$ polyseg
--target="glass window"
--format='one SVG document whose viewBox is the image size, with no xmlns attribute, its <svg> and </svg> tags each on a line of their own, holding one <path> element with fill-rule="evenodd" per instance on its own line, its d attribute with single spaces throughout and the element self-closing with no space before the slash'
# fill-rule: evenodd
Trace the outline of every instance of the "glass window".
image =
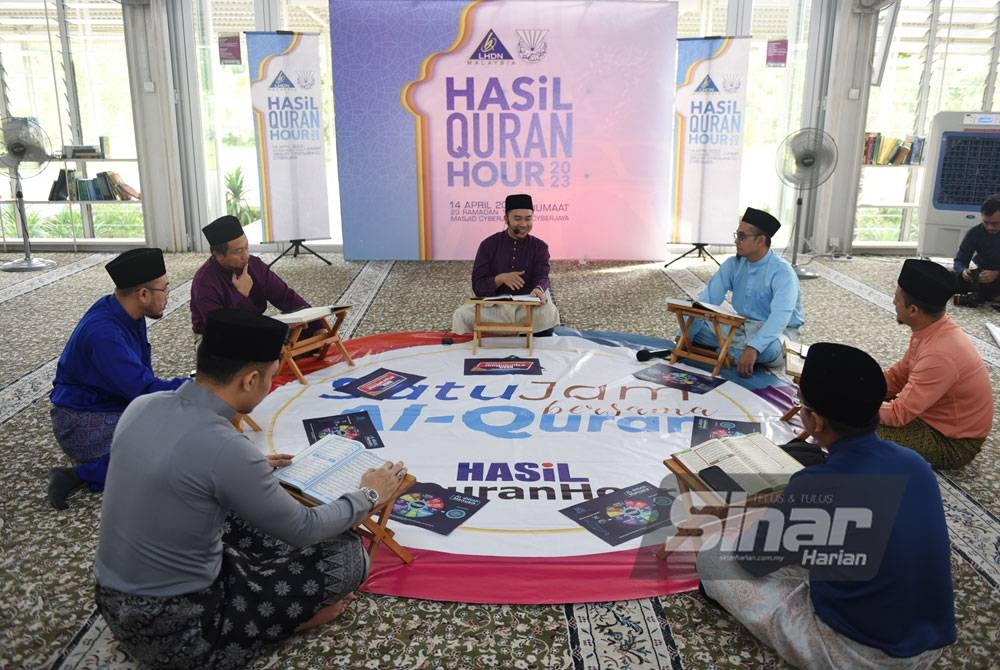
<svg viewBox="0 0 1000 670">
<path fill-rule="evenodd" d="M 105 136 L 109 161 L 83 160 L 52 160 L 42 173 L 23 180 L 30 236 L 38 238 L 96 238 L 135 239 L 144 237 L 141 205 L 135 201 L 110 200 L 99 204 L 47 204 L 50 191 L 61 170 L 74 170 L 74 177 L 91 182 L 102 172 L 115 172 L 139 191 L 135 143 L 120 3 L 110 0 L 90 0 L 84 4 L 59 1 L 0 3 L 0 61 L 4 65 L 3 86 L 8 115 L 35 117 L 47 135 L 51 153 L 58 158 L 66 145 L 99 145 Z M 3 236 L 19 238 L 12 206 L 3 206 Z M 61 2 L 65 18 L 65 35 L 61 37 L 58 7 Z M 2 196 L 8 200 L 12 195 L 6 188 Z"/>
<path fill-rule="evenodd" d="M 994 67 L 992 48 L 1000 6 L 993 0 L 958 0 L 940 3 L 935 25 L 934 4 L 925 0 L 902 0 L 881 86 L 872 86 L 865 130 L 904 144 L 912 136 L 925 137 L 935 114 L 940 111 L 978 110 L 982 107 L 987 75 Z M 917 165 L 876 166 L 862 168 L 855 241 L 914 241 L 917 236 L 917 208 L 924 171 Z M 885 34 L 885 10 L 880 17 L 880 38 Z M 863 150 L 859 145 L 856 156 Z"/>
</svg>

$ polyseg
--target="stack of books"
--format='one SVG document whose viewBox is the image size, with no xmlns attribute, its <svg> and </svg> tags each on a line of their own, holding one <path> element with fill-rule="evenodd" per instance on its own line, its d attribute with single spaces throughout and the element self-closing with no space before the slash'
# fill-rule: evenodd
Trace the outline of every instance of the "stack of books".
<svg viewBox="0 0 1000 670">
<path fill-rule="evenodd" d="M 72 169 L 60 169 L 59 174 L 52 186 L 48 197 L 48 201 L 78 201 L 141 200 L 141 193 L 123 181 L 118 172 L 110 171 L 99 172 L 94 178 L 89 179 L 77 177 L 77 171 Z"/>
</svg>

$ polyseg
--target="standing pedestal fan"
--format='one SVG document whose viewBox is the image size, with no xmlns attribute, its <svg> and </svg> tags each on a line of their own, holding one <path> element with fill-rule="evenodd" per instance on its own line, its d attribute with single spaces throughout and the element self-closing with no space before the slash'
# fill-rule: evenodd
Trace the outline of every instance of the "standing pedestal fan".
<svg viewBox="0 0 1000 670">
<path fill-rule="evenodd" d="M 0 265 L 0 271 L 33 271 L 53 267 L 56 263 L 50 260 L 32 257 L 21 185 L 22 176 L 28 178 L 35 176 L 41 172 L 49 160 L 49 145 L 47 136 L 35 119 L 26 117 L 6 117 L 0 123 L 0 173 L 6 174 L 14 182 L 16 215 L 20 228 L 25 256 L 21 259 Z"/>
<path fill-rule="evenodd" d="M 796 208 L 792 239 L 792 258 L 791 263 L 799 279 L 809 279 L 818 277 L 816 273 L 797 266 L 797 258 L 801 226 L 802 192 L 813 190 L 829 179 L 836 167 L 838 159 L 837 147 L 832 137 L 820 128 L 805 128 L 794 132 L 785 138 L 777 150 L 776 161 L 776 172 L 783 183 L 796 189 Z"/>
</svg>

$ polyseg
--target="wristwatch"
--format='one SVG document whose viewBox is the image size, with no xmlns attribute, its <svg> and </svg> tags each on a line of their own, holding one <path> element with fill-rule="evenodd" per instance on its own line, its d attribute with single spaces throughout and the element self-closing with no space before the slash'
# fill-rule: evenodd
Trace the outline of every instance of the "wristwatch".
<svg viewBox="0 0 1000 670">
<path fill-rule="evenodd" d="M 378 503 L 380 498 L 378 491 L 368 487 L 361 487 L 360 490 L 361 492 L 370 503 L 373 509 Z"/>
</svg>

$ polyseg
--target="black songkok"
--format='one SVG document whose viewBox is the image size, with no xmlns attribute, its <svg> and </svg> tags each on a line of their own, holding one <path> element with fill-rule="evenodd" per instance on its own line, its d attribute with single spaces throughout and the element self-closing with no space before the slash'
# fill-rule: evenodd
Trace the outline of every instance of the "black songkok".
<svg viewBox="0 0 1000 670">
<path fill-rule="evenodd" d="M 523 209 L 534 210 L 531 196 L 527 194 L 513 194 L 507 196 L 505 202 L 505 213 L 509 212 L 516 209 Z"/>
<path fill-rule="evenodd" d="M 201 230 L 211 246 L 227 243 L 244 235 L 244 230 L 238 219 L 234 216 L 230 215 L 226 215 L 218 218 L 206 226 Z"/>
<path fill-rule="evenodd" d="M 876 420 L 881 404 L 886 397 L 887 387 L 882 368 L 870 355 L 859 349 L 841 344 L 821 342 L 809 346 L 799 385 L 803 403 L 824 417 L 838 421 L 852 427 L 864 427 Z"/>
<path fill-rule="evenodd" d="M 742 217 L 742 221 L 758 228 L 769 237 L 773 237 L 779 229 L 781 225 L 779 221 L 773 216 L 767 212 L 750 207 L 748 207 Z"/>
<path fill-rule="evenodd" d="M 904 263 L 898 278 L 898 285 L 914 300 L 934 307 L 944 307 L 956 290 L 954 277 L 950 271 L 934 261 L 923 259 L 907 259 Z"/>
<path fill-rule="evenodd" d="M 218 309 L 208 313 L 202 346 L 213 356 L 243 362 L 268 362 L 278 360 L 288 332 L 288 325 L 271 318 L 242 310 L 230 309 Z"/>
<path fill-rule="evenodd" d="M 105 268 L 118 289 L 128 289 L 161 277 L 167 274 L 162 250 L 158 248 L 138 248 L 126 251 L 107 263 Z"/>
</svg>

